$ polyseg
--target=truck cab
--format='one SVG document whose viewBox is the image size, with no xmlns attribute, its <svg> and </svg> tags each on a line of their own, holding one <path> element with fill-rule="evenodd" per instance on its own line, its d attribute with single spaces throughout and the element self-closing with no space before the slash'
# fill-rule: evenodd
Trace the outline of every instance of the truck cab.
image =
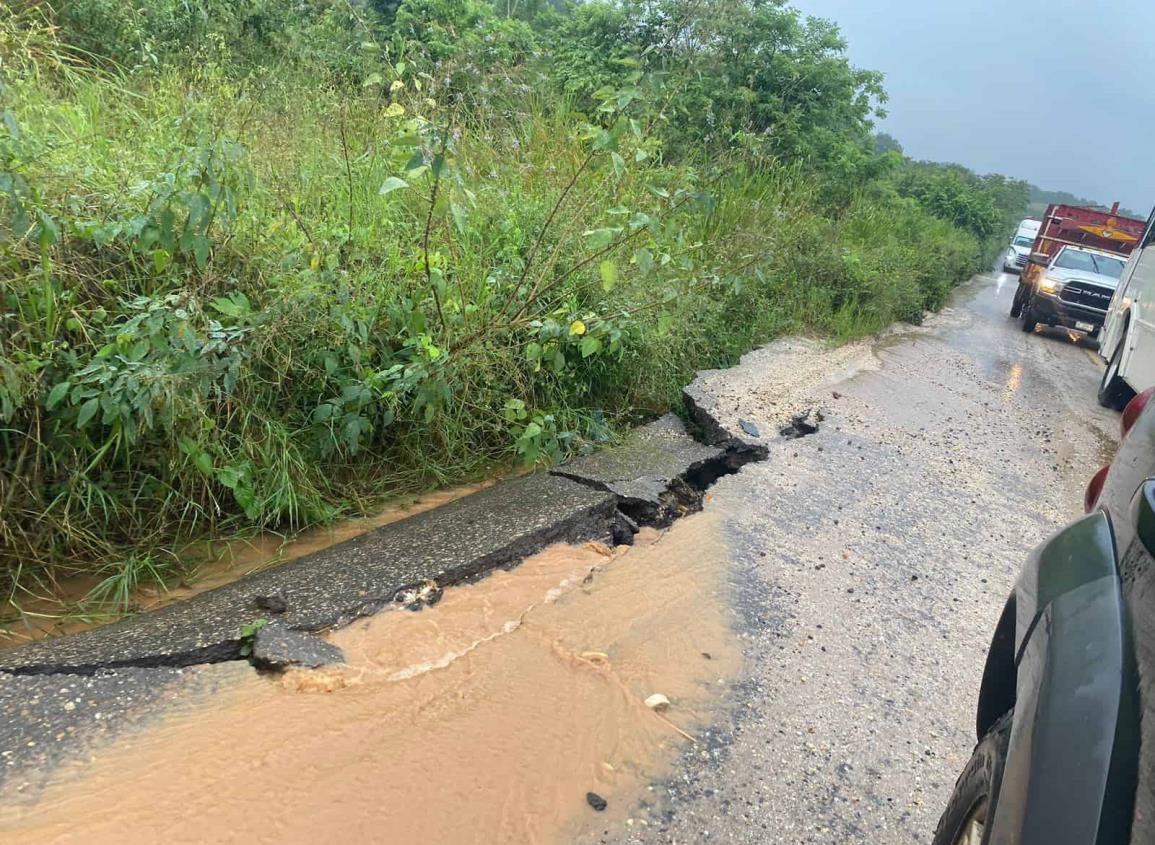
<svg viewBox="0 0 1155 845">
<path fill-rule="evenodd" d="M 1133 395 L 1155 385 L 1155 211 L 1153 211 L 1137 247 L 1132 252 L 1108 307 L 1101 338 L 1099 351 L 1107 366 L 1099 389 L 1099 402 L 1106 407 L 1121 409 Z"/>
<path fill-rule="evenodd" d="M 1003 263 L 1004 272 L 1019 274 L 1026 267 L 1035 241 L 1043 222 L 1032 218 L 1025 218 L 1019 225 L 1004 256 Z"/>
<path fill-rule="evenodd" d="M 1023 331 L 1030 332 L 1040 323 L 1072 329 L 1093 335 L 1099 332 L 1126 261 L 1143 234 L 1145 222 L 1119 214 L 1119 203 L 1108 209 L 1053 204 L 1047 208 L 1019 281 L 1010 311 L 1011 317 L 1023 319 Z"/>
<path fill-rule="evenodd" d="M 1037 275 L 1031 292 L 1022 310 L 1023 330 L 1029 332 L 1034 330 L 1039 323 L 1063 327 L 1091 335 L 1098 333 L 1103 323 L 1125 265 L 1124 258 L 1116 254 L 1079 246 L 1062 245 Z"/>
</svg>

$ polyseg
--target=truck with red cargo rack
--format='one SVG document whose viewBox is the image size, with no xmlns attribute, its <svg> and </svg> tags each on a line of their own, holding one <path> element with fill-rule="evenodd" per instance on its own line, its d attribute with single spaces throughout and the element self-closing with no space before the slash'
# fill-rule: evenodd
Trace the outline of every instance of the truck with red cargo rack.
<svg viewBox="0 0 1155 845">
<path fill-rule="evenodd" d="M 1109 211 L 1059 204 L 1049 206 L 1035 240 L 1028 263 L 1023 270 L 1010 312 L 1012 317 L 1023 319 L 1023 331 L 1031 332 L 1040 324 L 1060 326 L 1094 336 L 1099 332 L 1128 255 L 1139 241 L 1146 222 L 1119 215 L 1117 202 Z"/>
</svg>

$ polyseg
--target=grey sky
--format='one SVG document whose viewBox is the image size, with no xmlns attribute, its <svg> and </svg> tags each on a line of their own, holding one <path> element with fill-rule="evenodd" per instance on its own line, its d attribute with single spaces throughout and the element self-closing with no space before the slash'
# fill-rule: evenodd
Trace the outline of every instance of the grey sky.
<svg viewBox="0 0 1155 845">
<path fill-rule="evenodd" d="M 884 71 L 890 100 L 881 129 L 895 136 L 911 157 L 958 162 L 981 172 L 998 172 L 1107 203 L 1115 199 L 1145 215 L 1155 203 L 1155 84 L 1155 2 L 1148 0 L 797 0 L 790 2 L 804 13 L 836 20 L 848 42 L 851 61 L 857 66 Z"/>
</svg>

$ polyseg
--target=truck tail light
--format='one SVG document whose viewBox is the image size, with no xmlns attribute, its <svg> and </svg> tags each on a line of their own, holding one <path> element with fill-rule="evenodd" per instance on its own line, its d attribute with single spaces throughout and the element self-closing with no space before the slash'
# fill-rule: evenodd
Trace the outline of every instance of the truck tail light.
<svg viewBox="0 0 1155 845">
<path fill-rule="evenodd" d="M 1151 387 L 1138 394 L 1128 403 L 1123 412 L 1121 423 L 1121 437 L 1125 438 L 1148 403 L 1155 394 L 1155 387 Z"/>
<path fill-rule="evenodd" d="M 1091 479 L 1085 491 L 1084 504 L 1085 513 L 1091 513 L 1097 505 L 1103 489 L 1110 467 L 1109 465 L 1101 468 Z"/>
</svg>

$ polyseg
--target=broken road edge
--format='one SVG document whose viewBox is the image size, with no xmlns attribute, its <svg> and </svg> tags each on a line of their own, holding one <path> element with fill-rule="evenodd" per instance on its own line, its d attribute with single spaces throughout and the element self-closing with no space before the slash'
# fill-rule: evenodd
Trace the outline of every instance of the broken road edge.
<svg viewBox="0 0 1155 845">
<path fill-rule="evenodd" d="M 505 481 L 474 494 L 281 565 L 254 573 L 185 601 L 92 630 L 39 641 L 0 652 L 0 675 L 90 675 L 121 668 L 179 667 L 244 659 L 265 670 L 339 662 L 340 652 L 316 635 L 393 606 L 414 610 L 436 602 L 444 588 L 479 578 L 498 568 L 510 568 L 552 543 L 595 541 L 628 544 L 642 525 L 665 527 L 678 518 L 701 509 L 704 493 L 717 479 L 769 454 L 752 423 L 733 433 L 719 423 L 701 373 L 682 393 L 692 432 L 673 412 L 628 434 L 621 443 L 550 470 Z"/>
</svg>

